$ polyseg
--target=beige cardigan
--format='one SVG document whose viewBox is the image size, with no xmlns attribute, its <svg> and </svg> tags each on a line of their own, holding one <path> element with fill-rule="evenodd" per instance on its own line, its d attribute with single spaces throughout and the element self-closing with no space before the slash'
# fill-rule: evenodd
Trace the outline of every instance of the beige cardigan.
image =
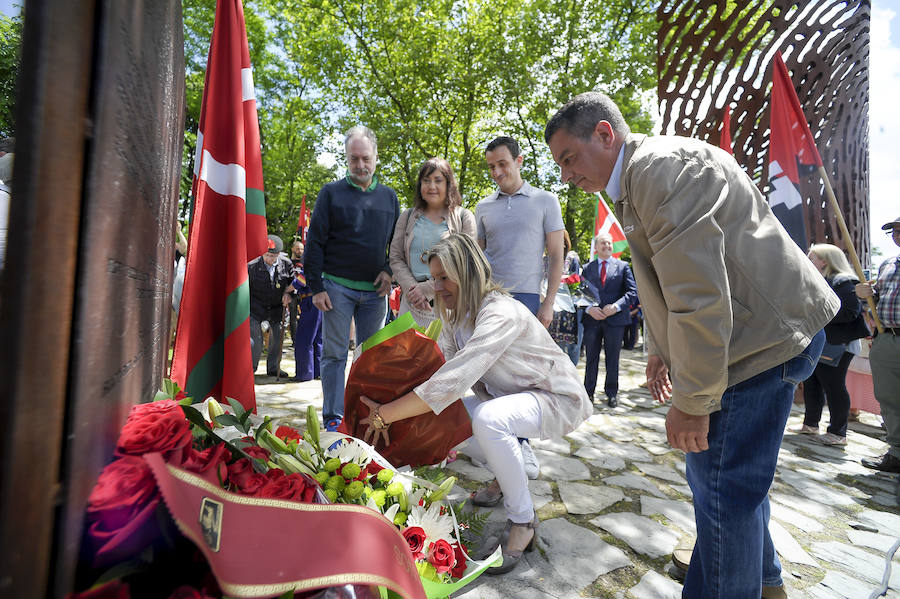
<svg viewBox="0 0 900 599">
<path fill-rule="evenodd" d="M 410 246 L 412 241 L 415 222 L 423 212 L 420 208 L 409 208 L 402 213 L 398 219 L 390 247 L 389 260 L 394 279 L 401 287 L 405 296 L 411 287 L 417 286 L 429 300 L 434 298 L 433 281 L 429 279 L 423 282 L 417 282 L 410 269 Z M 474 239 L 476 234 L 475 218 L 471 211 L 462 207 L 456 207 L 450 211 L 446 220 L 448 228 L 448 234 L 459 233 L 467 234 Z"/>
<path fill-rule="evenodd" d="M 476 317 L 474 332 L 461 350 L 456 341 L 456 330 L 445 323 L 439 342 L 447 362 L 425 382 L 415 388 L 415 392 L 438 414 L 471 388 L 482 401 L 522 392 L 531 392 L 539 402 L 541 413 L 540 438 L 557 438 L 571 432 L 592 414 L 593 408 L 575 367 L 569 358 L 556 344 L 545 327 L 519 302 L 509 295 L 493 292 L 486 296 Z M 494 395 L 487 393 L 488 386 Z"/>
</svg>

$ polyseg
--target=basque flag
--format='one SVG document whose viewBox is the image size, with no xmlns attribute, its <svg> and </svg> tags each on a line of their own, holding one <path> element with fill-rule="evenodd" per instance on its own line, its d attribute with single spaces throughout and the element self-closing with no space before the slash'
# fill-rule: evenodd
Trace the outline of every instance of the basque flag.
<svg viewBox="0 0 900 599">
<path fill-rule="evenodd" d="M 590 251 L 590 259 L 593 260 L 597 258 L 594 240 L 599 233 L 607 233 L 611 235 L 613 243 L 613 256 L 618 258 L 621 254 L 628 246 L 624 232 L 620 224 L 613 213 L 599 194 L 597 194 L 596 203 L 597 203 L 596 214 L 594 225 L 594 234 L 591 240 Z"/>
<path fill-rule="evenodd" d="M 822 161 L 780 52 L 776 52 L 773 62 L 773 83 L 770 106 L 769 175 L 769 203 L 773 212 L 795 242 L 806 252 L 808 247 L 804 219 L 802 198 L 798 188 L 801 176 L 807 176 L 818 167 L 822 167 Z"/>
<path fill-rule="evenodd" d="M 194 216 L 191 223 L 187 264 L 171 376 L 194 400 L 235 398 L 248 410 L 255 409 L 254 382 L 251 361 L 249 321 L 249 292 L 247 262 L 263 254 L 268 249 L 258 120 L 242 4 L 240 0 L 217 0 L 199 125 L 192 192 L 195 202 Z"/>
<path fill-rule="evenodd" d="M 310 220 L 310 214 L 306 205 L 306 194 L 304 194 L 302 198 L 301 208 L 297 226 L 297 232 L 300 236 L 302 243 L 305 244 Z"/>
</svg>

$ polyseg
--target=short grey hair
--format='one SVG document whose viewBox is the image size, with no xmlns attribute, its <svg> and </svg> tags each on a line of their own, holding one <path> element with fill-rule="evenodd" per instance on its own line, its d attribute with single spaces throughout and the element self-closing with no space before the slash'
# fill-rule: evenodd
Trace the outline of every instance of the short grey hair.
<svg viewBox="0 0 900 599">
<path fill-rule="evenodd" d="M 370 142 L 370 143 L 377 154 L 377 139 L 373 131 L 367 127 L 362 125 L 357 125 L 346 131 L 345 136 L 344 144 L 346 152 L 350 142 L 356 138 L 361 138 Z"/>
<path fill-rule="evenodd" d="M 616 135 L 624 137 L 631 131 L 620 110 L 613 100 L 601 92 L 592 91 L 580 94 L 571 99 L 552 116 L 545 129 L 545 142 L 549 144 L 550 139 L 558 130 L 563 130 L 582 140 L 588 140 L 600 121 L 607 121 Z"/>
<path fill-rule="evenodd" d="M 612 235 L 608 232 L 600 232 L 595 236 L 593 240 L 595 244 L 602 238 L 607 239 L 607 238 L 612 242 L 613 240 Z"/>
</svg>

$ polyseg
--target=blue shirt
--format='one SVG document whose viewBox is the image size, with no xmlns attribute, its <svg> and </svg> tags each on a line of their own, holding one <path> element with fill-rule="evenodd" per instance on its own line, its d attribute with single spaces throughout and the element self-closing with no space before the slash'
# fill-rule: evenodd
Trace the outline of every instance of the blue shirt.
<svg viewBox="0 0 900 599">
<path fill-rule="evenodd" d="M 422 213 L 417 219 L 413 229 L 410 245 L 410 269 L 413 275 L 417 280 L 422 281 L 430 277 L 429 265 L 422 261 L 427 252 L 439 241 L 448 230 L 446 219 L 437 225 Z"/>
</svg>

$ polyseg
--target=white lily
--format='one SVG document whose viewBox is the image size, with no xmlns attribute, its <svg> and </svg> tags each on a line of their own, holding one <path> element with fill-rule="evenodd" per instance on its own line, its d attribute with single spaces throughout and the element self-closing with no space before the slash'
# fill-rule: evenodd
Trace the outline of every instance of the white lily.
<svg viewBox="0 0 900 599">
<path fill-rule="evenodd" d="M 400 508 L 399 504 L 396 503 L 391 506 L 384 513 L 385 518 L 392 522 L 393 522 L 394 518 L 398 512 Z"/>
</svg>

